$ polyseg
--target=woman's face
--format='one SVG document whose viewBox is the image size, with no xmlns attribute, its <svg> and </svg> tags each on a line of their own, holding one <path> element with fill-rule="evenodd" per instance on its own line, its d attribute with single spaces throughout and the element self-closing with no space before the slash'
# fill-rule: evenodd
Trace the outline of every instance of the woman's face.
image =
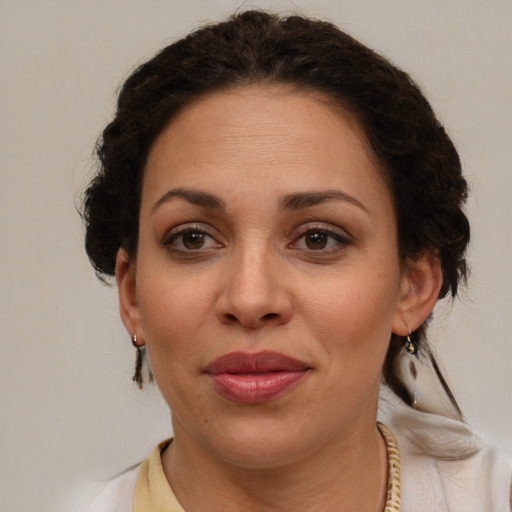
<svg viewBox="0 0 512 512">
<path fill-rule="evenodd" d="M 183 110 L 159 136 L 148 156 L 142 192 L 137 262 L 123 272 L 123 252 L 118 259 L 118 278 L 123 316 L 130 333 L 145 341 L 156 381 L 172 412 L 176 442 L 200 446 L 227 462 L 253 468 L 284 464 L 374 428 L 380 376 L 391 332 L 404 329 L 402 304 L 410 286 L 398 259 L 395 209 L 387 186 L 378 170 L 354 116 L 340 112 L 319 97 L 282 86 L 252 86 L 209 95 Z"/>
</svg>

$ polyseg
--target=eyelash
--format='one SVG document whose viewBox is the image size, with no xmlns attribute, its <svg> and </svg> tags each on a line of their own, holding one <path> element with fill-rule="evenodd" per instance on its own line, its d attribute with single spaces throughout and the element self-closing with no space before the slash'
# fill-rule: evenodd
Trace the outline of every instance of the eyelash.
<svg viewBox="0 0 512 512">
<path fill-rule="evenodd" d="M 224 246 L 220 243 L 202 227 L 197 225 L 184 225 L 186 226 L 181 226 L 173 230 L 167 234 L 162 242 L 162 246 L 176 253 L 186 255 L 191 255 L 194 253 L 203 253 L 208 250 L 215 249 L 223 247 Z M 197 248 L 186 248 L 184 241 L 184 237 L 187 235 L 199 235 L 203 237 L 203 240 L 208 239 L 215 242 L 208 247 L 201 246 Z M 176 246 L 176 241 L 180 241 L 181 247 Z"/>
<path fill-rule="evenodd" d="M 161 245 L 176 254 L 188 257 L 196 257 L 209 251 L 224 247 L 224 245 L 216 240 L 204 227 L 197 225 L 184 225 L 176 228 L 166 235 Z M 294 250 L 313 256 L 329 256 L 344 250 L 348 246 L 352 244 L 351 240 L 347 237 L 328 229 L 324 226 L 309 226 L 303 229 L 287 247 Z M 297 247 L 302 242 L 307 243 L 305 240 L 308 235 L 320 235 L 320 242 L 325 242 L 326 246 L 316 248 L 306 247 Z M 187 235 L 199 235 L 204 243 L 196 248 L 190 248 L 185 245 L 184 238 Z"/>
<path fill-rule="evenodd" d="M 352 241 L 347 237 L 328 229 L 324 226 L 309 226 L 308 228 L 303 230 L 288 247 L 311 255 L 320 256 L 326 256 L 334 254 L 344 250 L 348 246 L 352 244 Z M 307 235 L 314 235 L 315 233 L 327 238 L 326 246 L 334 240 L 334 246 L 328 247 L 322 247 L 315 249 L 306 247 L 302 248 L 298 247 L 294 247 L 301 241 L 305 242 Z"/>
</svg>

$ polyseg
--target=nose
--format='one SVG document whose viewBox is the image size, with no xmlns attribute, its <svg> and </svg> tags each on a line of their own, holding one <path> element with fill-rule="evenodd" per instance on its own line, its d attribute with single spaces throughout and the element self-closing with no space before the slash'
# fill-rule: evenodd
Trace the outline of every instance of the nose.
<svg viewBox="0 0 512 512">
<path fill-rule="evenodd" d="M 223 285 L 216 304 L 216 314 L 220 322 L 227 324 L 238 324 L 250 329 L 257 329 L 269 325 L 277 325 L 287 323 L 292 315 L 292 302 L 282 267 L 276 259 L 279 257 L 272 256 L 267 249 L 261 248 L 260 250 L 246 251 L 240 251 L 228 260 L 223 277 Z"/>
</svg>

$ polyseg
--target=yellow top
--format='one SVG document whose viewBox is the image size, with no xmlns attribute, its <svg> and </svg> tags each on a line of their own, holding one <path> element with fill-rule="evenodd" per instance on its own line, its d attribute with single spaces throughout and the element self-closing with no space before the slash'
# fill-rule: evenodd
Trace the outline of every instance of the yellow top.
<svg viewBox="0 0 512 512">
<path fill-rule="evenodd" d="M 134 497 L 134 512 L 185 512 L 175 496 L 165 476 L 161 460 L 161 452 L 170 444 L 171 440 L 166 440 L 155 447 L 149 457 L 141 464 L 137 480 Z M 388 485 L 386 505 L 384 512 L 399 512 L 400 508 L 400 462 L 398 448 L 395 438 L 389 429 L 379 422 L 378 425 L 386 444 L 388 464 Z"/>
<path fill-rule="evenodd" d="M 142 463 L 140 467 L 134 494 L 134 504 L 133 508 L 134 512 L 184 512 L 173 492 L 165 476 L 161 460 L 161 452 L 173 441 L 169 439 L 156 446 L 148 458 Z"/>
</svg>

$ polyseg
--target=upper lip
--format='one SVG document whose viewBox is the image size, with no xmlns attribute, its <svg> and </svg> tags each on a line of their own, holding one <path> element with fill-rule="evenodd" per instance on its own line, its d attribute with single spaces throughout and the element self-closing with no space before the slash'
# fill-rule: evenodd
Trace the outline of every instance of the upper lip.
<svg viewBox="0 0 512 512">
<path fill-rule="evenodd" d="M 310 368 L 308 364 L 292 357 L 273 351 L 262 351 L 255 353 L 251 353 L 238 351 L 225 354 L 216 359 L 207 365 L 205 372 L 209 374 L 216 375 L 220 374 L 263 373 L 283 371 L 304 371 Z"/>
</svg>

